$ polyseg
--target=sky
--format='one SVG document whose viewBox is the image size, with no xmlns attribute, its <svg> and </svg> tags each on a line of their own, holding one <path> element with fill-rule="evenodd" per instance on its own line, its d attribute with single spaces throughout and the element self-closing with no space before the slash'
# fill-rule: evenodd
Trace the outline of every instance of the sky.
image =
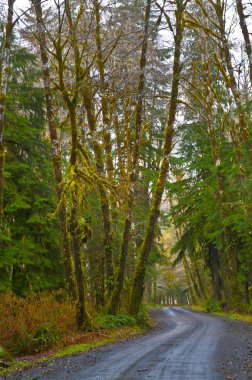
<svg viewBox="0 0 252 380">
<path fill-rule="evenodd" d="M 24 10 L 30 7 L 30 1 L 28 0 L 16 0 L 15 2 L 15 6 L 16 10 L 22 9 L 23 10 Z M 48 2 L 49 3 L 52 1 L 50 0 L 43 0 L 44 3 Z"/>
</svg>

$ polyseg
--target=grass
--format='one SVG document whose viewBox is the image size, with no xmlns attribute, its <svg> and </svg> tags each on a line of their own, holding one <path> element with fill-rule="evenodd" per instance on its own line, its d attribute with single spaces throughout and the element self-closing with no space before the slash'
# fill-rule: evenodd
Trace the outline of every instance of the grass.
<svg viewBox="0 0 252 380">
<path fill-rule="evenodd" d="M 210 313 L 218 316 L 225 317 L 230 319 L 237 320 L 245 322 L 252 323 L 252 314 L 245 314 L 239 313 L 235 311 L 228 311 L 230 312 L 224 311 L 210 311 Z M 195 305 L 191 305 L 190 308 L 196 311 L 205 312 L 205 313 L 209 313 L 209 311 L 203 306 Z"/>
</svg>

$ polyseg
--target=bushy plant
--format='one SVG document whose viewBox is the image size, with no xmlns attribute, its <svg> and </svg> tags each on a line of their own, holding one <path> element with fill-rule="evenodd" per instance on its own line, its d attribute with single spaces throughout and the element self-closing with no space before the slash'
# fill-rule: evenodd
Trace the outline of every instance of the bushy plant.
<svg viewBox="0 0 252 380">
<path fill-rule="evenodd" d="M 205 303 L 205 307 L 207 312 L 220 312 L 222 309 L 222 305 L 220 301 L 218 301 L 213 297 L 211 297 L 207 299 Z"/>
<path fill-rule="evenodd" d="M 136 317 L 138 324 L 139 324 L 145 327 L 152 327 L 152 322 L 149 315 L 149 309 L 147 305 L 143 304 L 140 307 L 139 311 Z"/>
<path fill-rule="evenodd" d="M 97 322 L 101 328 L 108 329 L 114 329 L 118 327 L 127 326 L 132 326 L 137 324 L 137 323 L 136 319 L 132 316 L 124 314 L 119 314 L 121 315 L 99 315 L 97 318 Z"/>
<path fill-rule="evenodd" d="M 5 360 L 11 360 L 12 358 L 12 357 L 8 351 L 1 346 L 0 347 L 0 361 Z"/>
<path fill-rule="evenodd" d="M 60 337 L 59 333 L 55 327 L 51 327 L 41 326 L 35 334 L 33 340 L 35 346 L 37 351 L 41 351 L 48 348 L 58 341 Z"/>
<path fill-rule="evenodd" d="M 63 340 L 76 331 L 75 310 L 75 304 L 62 295 L 63 290 L 58 292 L 36 294 L 32 293 L 25 298 L 17 296 L 11 293 L 1 295 L 0 306 L 0 344 L 14 354 L 29 353 L 39 352 L 47 349 L 57 344 L 59 337 Z"/>
</svg>

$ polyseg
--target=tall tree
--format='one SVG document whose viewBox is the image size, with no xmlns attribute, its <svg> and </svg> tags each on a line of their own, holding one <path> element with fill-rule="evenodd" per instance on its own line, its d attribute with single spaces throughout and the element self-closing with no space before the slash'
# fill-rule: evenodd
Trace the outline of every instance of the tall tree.
<svg viewBox="0 0 252 380">
<path fill-rule="evenodd" d="M 2 52 L 2 58 L 0 76 L 0 251 L 4 250 L 3 249 L 3 238 L 4 231 L 3 210 L 4 198 L 4 165 L 5 153 L 4 136 L 5 120 L 6 102 L 9 71 L 10 58 L 14 24 L 13 19 L 14 11 L 13 7 L 14 7 L 15 0 L 8 0 L 7 19 L 5 26 L 5 32 L 3 41 Z M 1 271 L 4 278 L 8 277 L 8 268 L 4 267 Z"/>
<path fill-rule="evenodd" d="M 74 300 L 76 297 L 76 288 L 73 276 L 71 257 L 72 254 L 69 236 L 69 228 L 67 220 L 67 215 L 66 198 L 64 192 L 65 183 L 64 182 L 62 170 L 62 157 L 57 130 L 58 127 L 54 113 L 53 106 L 53 97 L 51 87 L 51 82 L 49 66 L 49 60 L 47 52 L 47 47 L 46 36 L 43 18 L 41 3 L 34 0 L 32 0 L 36 15 L 37 33 L 39 43 L 43 77 L 44 83 L 46 106 L 47 118 L 50 136 L 51 145 L 54 169 L 57 195 L 59 204 L 59 213 L 61 229 L 61 247 L 62 255 L 64 259 L 66 279 L 67 281 L 67 286 L 70 295 Z"/>
<path fill-rule="evenodd" d="M 165 132 L 165 137 L 162 160 L 158 179 L 154 190 L 148 223 L 143 242 L 139 253 L 138 262 L 136 267 L 130 301 L 129 310 L 130 314 L 137 314 L 141 303 L 144 289 L 144 282 L 146 271 L 146 267 L 155 235 L 155 231 L 160 211 L 160 205 L 161 203 L 169 167 L 169 156 L 172 150 L 175 119 L 177 108 L 178 96 L 181 68 L 181 47 L 184 27 L 183 22 L 183 15 L 188 1 L 176 0 L 176 10 L 175 14 L 176 18 L 176 23 L 174 39 L 175 44 L 174 53 L 174 57 L 172 77 L 172 85 L 167 124 Z"/>
<path fill-rule="evenodd" d="M 119 265 L 115 283 L 109 307 L 109 313 L 115 313 L 118 308 L 123 287 L 127 256 L 131 230 L 135 197 L 135 187 L 138 176 L 138 169 L 140 149 L 140 142 L 143 114 L 143 106 L 145 82 L 145 75 L 147 60 L 147 52 L 148 42 L 149 26 L 151 6 L 151 0 L 147 0 L 145 9 L 144 28 L 144 33 L 141 52 L 140 63 L 140 73 L 137 91 L 137 100 L 135 108 L 135 129 L 133 153 L 132 162 L 130 168 L 129 187 L 127 197 L 128 195 L 127 215 L 125 221 L 122 244 L 119 261 Z"/>
</svg>

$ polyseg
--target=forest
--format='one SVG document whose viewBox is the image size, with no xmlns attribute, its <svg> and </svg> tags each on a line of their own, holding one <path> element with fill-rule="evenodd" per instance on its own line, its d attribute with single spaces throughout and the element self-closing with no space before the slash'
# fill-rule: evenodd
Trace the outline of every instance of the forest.
<svg viewBox="0 0 252 380">
<path fill-rule="evenodd" d="M 245 313 L 252 313 L 252 124 L 251 120 L 252 106 L 252 4 L 245 0 L 82 0 L 5 0 L 0 2 L 0 246 L 0 344 L 14 353 L 37 351 L 44 348 L 43 344 L 53 344 L 63 330 L 92 331 L 97 329 L 97 316 L 124 316 L 131 323 L 133 319 L 145 318 L 146 304 L 181 304 L 204 305 L 213 310 L 234 310 Z M 51 312 L 54 319 L 46 319 Z"/>
</svg>

